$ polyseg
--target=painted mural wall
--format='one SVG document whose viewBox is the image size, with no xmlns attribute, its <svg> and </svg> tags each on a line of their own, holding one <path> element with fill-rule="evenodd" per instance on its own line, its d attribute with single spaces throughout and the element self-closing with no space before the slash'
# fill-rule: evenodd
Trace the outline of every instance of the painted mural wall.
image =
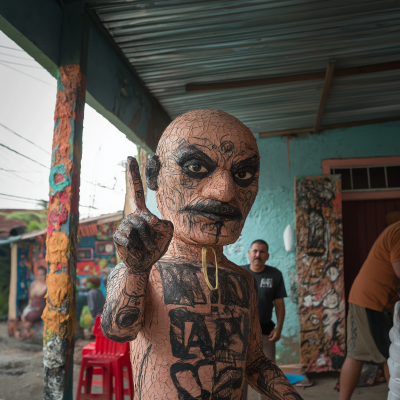
<svg viewBox="0 0 400 400">
<path fill-rule="evenodd" d="M 100 289 L 106 297 L 106 289 L 107 279 L 113 267 L 118 263 L 116 251 L 113 242 L 112 236 L 121 221 L 102 223 L 101 219 L 96 222 L 91 224 L 83 224 L 79 226 L 77 260 L 76 275 L 77 273 L 76 289 L 82 293 L 86 293 L 87 278 L 94 276 L 99 277 L 101 284 Z M 43 267 L 47 269 L 47 263 L 45 259 L 46 253 L 46 238 L 44 234 L 30 239 L 23 240 L 18 242 L 17 259 L 17 313 L 19 317 L 29 300 L 29 288 L 35 278 L 35 273 L 38 267 Z"/>
<path fill-rule="evenodd" d="M 308 366 L 307 372 L 335 371 L 341 369 L 345 356 L 346 345 L 344 282 L 343 257 L 343 242 L 341 184 L 340 175 L 295 177 L 295 202 L 297 253 L 297 269 L 300 345 L 300 359 L 301 363 Z"/>
<path fill-rule="evenodd" d="M 233 245 L 225 247 L 225 253 L 228 258 L 239 265 L 249 264 L 247 252 L 252 241 L 261 238 L 267 241 L 270 247 L 270 258 L 267 263 L 282 270 L 289 298 L 285 299 L 286 317 L 281 339 L 277 344 L 277 362 L 281 365 L 300 362 L 298 302 L 296 254 L 296 249 L 286 253 L 283 241 L 283 232 L 288 224 L 295 225 L 294 178 L 301 175 L 318 175 L 322 174 L 321 163 L 322 159 L 385 156 L 400 155 L 400 122 L 384 123 L 336 130 L 326 131 L 318 135 L 304 135 L 289 141 L 291 167 L 289 171 L 286 137 L 277 137 L 257 139 L 261 158 L 260 188 L 257 198 L 249 215 L 239 240 Z M 146 204 L 150 210 L 159 216 L 156 204 L 154 192 L 148 191 Z"/>
<path fill-rule="evenodd" d="M 77 275 L 77 289 L 84 289 L 86 286 L 86 281 L 88 277 L 95 276 L 99 277 L 101 284 L 100 289 L 106 297 L 106 290 L 107 278 L 114 266 L 118 263 L 117 256 L 112 236 L 121 221 L 116 221 L 107 223 L 103 223 L 100 219 L 97 224 L 79 225 L 79 241 L 77 257 L 78 258 L 76 271 Z"/>
<path fill-rule="evenodd" d="M 47 263 L 45 259 L 46 252 L 45 237 L 43 234 L 34 238 L 19 242 L 17 252 L 17 305 L 18 317 L 22 310 L 27 305 L 29 298 L 29 288 L 31 284 L 35 279 L 34 275 L 39 267 L 43 267 L 47 269 Z"/>
</svg>

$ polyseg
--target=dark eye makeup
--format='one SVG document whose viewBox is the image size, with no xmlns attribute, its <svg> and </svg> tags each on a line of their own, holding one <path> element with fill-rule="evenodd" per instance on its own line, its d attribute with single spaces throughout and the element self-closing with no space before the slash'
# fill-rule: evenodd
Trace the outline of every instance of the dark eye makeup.
<svg viewBox="0 0 400 400">
<path fill-rule="evenodd" d="M 196 162 L 197 163 L 187 165 L 186 167 L 192 172 L 197 173 L 203 173 L 208 172 L 207 168 L 202 165 L 201 164 Z"/>
<path fill-rule="evenodd" d="M 185 162 L 181 166 L 184 173 L 193 178 L 201 179 L 208 175 L 211 172 L 215 170 L 215 167 L 211 166 L 207 163 L 206 163 L 202 160 L 194 159 L 192 159 Z"/>
<path fill-rule="evenodd" d="M 255 155 L 247 159 L 239 162 L 232 166 L 231 170 L 233 178 L 236 184 L 242 187 L 246 187 L 250 185 L 254 180 L 255 176 L 259 169 L 259 156 Z"/>
<path fill-rule="evenodd" d="M 243 169 L 236 172 L 235 177 L 238 179 L 244 180 L 249 179 L 253 177 L 255 173 L 254 170 L 245 170 Z"/>
<path fill-rule="evenodd" d="M 179 153 L 175 155 L 177 164 L 181 167 L 183 172 L 188 176 L 195 179 L 202 179 L 212 174 L 217 167 L 217 165 L 210 157 L 194 146 L 188 146 L 179 150 Z M 249 186 L 253 181 L 255 176 L 259 169 L 259 157 L 255 154 L 254 156 L 239 162 L 231 167 L 232 176 L 235 183 L 242 187 Z"/>
<path fill-rule="evenodd" d="M 182 168 L 183 172 L 192 178 L 199 179 L 203 178 L 214 171 L 217 165 L 212 159 L 200 150 L 193 146 L 189 146 L 183 149 L 177 156 L 177 161 L 178 165 Z"/>
</svg>

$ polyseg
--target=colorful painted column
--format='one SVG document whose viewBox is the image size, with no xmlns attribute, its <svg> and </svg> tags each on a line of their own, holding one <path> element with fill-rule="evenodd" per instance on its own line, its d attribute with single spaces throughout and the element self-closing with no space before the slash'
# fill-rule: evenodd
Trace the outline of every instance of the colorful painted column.
<svg viewBox="0 0 400 400">
<path fill-rule="evenodd" d="M 82 3 L 65 4 L 64 11 L 63 34 L 61 44 L 61 54 L 54 121 L 55 121 L 51 162 L 49 203 L 47 227 L 47 253 L 46 258 L 48 265 L 47 284 L 48 288 L 47 305 L 42 317 L 45 323 L 44 332 L 44 400 L 73 400 L 73 362 L 75 318 L 75 291 L 77 240 L 79 217 L 79 203 L 80 171 L 82 151 L 82 137 L 86 84 L 86 68 L 88 25 Z"/>
</svg>

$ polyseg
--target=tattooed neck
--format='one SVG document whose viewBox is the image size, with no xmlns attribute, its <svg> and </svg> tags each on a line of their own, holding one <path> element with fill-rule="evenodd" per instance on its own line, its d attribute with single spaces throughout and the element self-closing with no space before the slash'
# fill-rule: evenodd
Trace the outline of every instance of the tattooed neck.
<svg viewBox="0 0 400 400">
<path fill-rule="evenodd" d="M 186 262 L 189 260 L 195 263 L 201 264 L 202 260 L 202 248 L 205 246 L 201 244 L 189 244 L 183 241 L 179 237 L 174 236 L 169 246 L 168 250 L 163 258 L 183 258 Z M 226 258 L 223 254 L 223 246 L 218 246 L 216 245 L 211 247 L 213 247 L 216 253 L 217 257 L 217 262 L 220 263 L 224 262 Z M 207 261 L 215 264 L 215 259 L 214 255 L 212 251 L 207 251 Z"/>
</svg>

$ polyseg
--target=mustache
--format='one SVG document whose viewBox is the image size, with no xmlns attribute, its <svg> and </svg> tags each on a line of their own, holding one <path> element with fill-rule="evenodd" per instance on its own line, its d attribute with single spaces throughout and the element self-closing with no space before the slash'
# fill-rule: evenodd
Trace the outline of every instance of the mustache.
<svg viewBox="0 0 400 400">
<path fill-rule="evenodd" d="M 222 202 L 217 200 L 202 200 L 195 204 L 189 204 L 179 211 L 182 212 L 186 212 L 195 215 L 203 216 L 211 220 L 216 221 L 224 221 L 241 220 L 243 216 L 240 209 L 226 202 Z"/>
</svg>

